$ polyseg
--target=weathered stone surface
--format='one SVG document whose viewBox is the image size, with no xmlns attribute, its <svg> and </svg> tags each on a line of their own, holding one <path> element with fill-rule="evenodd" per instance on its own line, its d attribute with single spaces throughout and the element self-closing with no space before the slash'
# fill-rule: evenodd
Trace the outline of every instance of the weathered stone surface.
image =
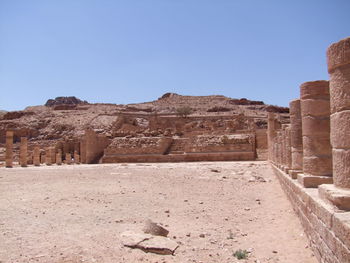
<svg viewBox="0 0 350 263">
<path fill-rule="evenodd" d="M 328 157 L 330 156 L 313 156 L 309 157 L 304 157 L 303 160 L 303 171 L 305 174 L 317 176 L 330 176 L 332 175 L 332 171 L 333 170 L 328 167 L 332 167 L 332 162 L 331 158 Z"/>
<path fill-rule="evenodd" d="M 60 149 L 59 149 L 57 153 L 56 154 L 56 165 L 62 165 L 62 153 Z"/>
<path fill-rule="evenodd" d="M 324 185 L 320 185 L 319 188 L 319 192 L 321 197 L 325 200 L 329 200 L 329 201 L 340 209 L 350 211 L 350 190 L 346 189 L 342 189 L 333 185 L 334 184 L 326 184 Z M 349 234 L 350 236 L 350 231 Z"/>
<path fill-rule="evenodd" d="M 5 161 L 5 165 L 7 168 L 11 168 L 13 165 L 13 138 L 14 132 L 12 131 L 6 131 L 6 146 Z"/>
<path fill-rule="evenodd" d="M 349 262 L 350 256 L 350 222 L 349 213 L 336 213 L 334 207 L 321 199 L 313 189 L 305 188 L 282 172 L 282 171 L 274 167 L 277 176 L 282 186 L 290 200 L 296 212 L 300 219 L 306 234 L 310 240 L 311 247 L 314 251 L 319 262 L 330 262 L 338 263 Z M 330 184 L 320 185 L 319 188 L 327 188 L 333 186 Z"/>
<path fill-rule="evenodd" d="M 50 147 L 47 147 L 45 151 L 45 161 L 46 165 L 50 166 L 52 163 L 52 159 L 51 154 L 52 152 Z"/>
<path fill-rule="evenodd" d="M 290 119 L 291 129 L 290 133 L 291 149 L 291 156 L 292 160 L 291 165 L 291 169 L 296 170 L 302 170 L 303 147 L 302 132 L 302 123 L 301 110 L 300 101 L 299 99 L 295 99 L 290 102 Z"/>
<path fill-rule="evenodd" d="M 334 182 L 336 187 L 345 188 L 350 189 L 350 38 L 347 38 L 333 44 L 328 48 L 327 52 L 328 70 L 330 74 L 330 88 L 331 110 L 331 141 L 333 149 L 332 151 L 333 155 Z"/>
<path fill-rule="evenodd" d="M 333 170 L 334 177 L 334 181 L 335 185 L 341 188 L 349 188 L 350 190 L 350 149 L 335 149 L 333 148 L 332 152 L 334 161 Z"/>
<path fill-rule="evenodd" d="M 76 164 L 80 164 L 80 156 L 77 151 L 74 151 L 74 163 Z"/>
<path fill-rule="evenodd" d="M 34 146 L 33 155 L 33 162 L 34 166 L 40 166 L 40 150 L 39 146 Z"/>
<path fill-rule="evenodd" d="M 331 128 L 332 126 L 331 135 L 331 143 L 333 148 L 342 149 L 350 148 L 350 133 L 349 129 L 350 117 L 350 110 L 345 110 L 332 114 L 331 117 Z"/>
<path fill-rule="evenodd" d="M 160 236 L 153 236 L 149 234 L 143 234 L 137 233 L 130 231 L 126 231 L 121 234 L 122 245 L 132 248 L 142 249 L 145 252 L 154 253 L 164 255 L 173 255 L 178 246 L 176 242 L 166 237 Z"/>
<path fill-rule="evenodd" d="M 72 157 L 70 153 L 66 153 L 65 156 L 65 163 L 69 165 L 70 165 L 72 161 Z"/>
<path fill-rule="evenodd" d="M 311 81 L 303 83 L 300 87 L 300 98 L 301 100 L 314 99 L 325 99 L 325 100 L 329 99 L 329 82 L 325 80 L 319 80 L 315 81 Z"/>
<path fill-rule="evenodd" d="M 302 135 L 303 137 L 303 174 L 310 176 L 332 176 L 332 159 L 330 141 L 330 117 L 329 94 L 329 85 L 328 81 L 314 81 L 303 83 L 300 88 L 301 96 Z M 321 182 L 322 177 L 319 181 Z"/>
<path fill-rule="evenodd" d="M 162 236 L 167 237 L 169 231 L 156 223 L 151 221 L 152 220 L 147 220 L 143 229 L 144 233 L 158 236 Z"/>
<path fill-rule="evenodd" d="M 21 137 L 20 150 L 20 163 L 21 167 L 27 167 L 27 163 L 28 147 L 28 141 L 26 137 Z"/>
<path fill-rule="evenodd" d="M 327 52 L 327 56 L 328 72 L 332 75 L 333 71 L 340 68 L 343 66 L 346 66 L 350 64 L 350 37 L 347 38 L 343 39 L 338 42 L 332 44 L 332 45 L 328 47 Z"/>
<path fill-rule="evenodd" d="M 297 177 L 298 182 L 306 188 L 317 188 L 319 185 L 324 184 L 331 184 L 333 183 L 333 179 L 332 177 L 324 176 L 311 176 L 303 174 L 298 174 Z"/>
</svg>

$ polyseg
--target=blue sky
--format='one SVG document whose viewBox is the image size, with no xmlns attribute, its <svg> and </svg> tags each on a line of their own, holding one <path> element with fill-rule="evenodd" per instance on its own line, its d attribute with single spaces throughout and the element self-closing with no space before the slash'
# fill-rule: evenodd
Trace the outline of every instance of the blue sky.
<svg viewBox="0 0 350 263">
<path fill-rule="evenodd" d="M 0 109 L 18 110 L 30 105 L 44 104 L 47 99 L 59 96 L 76 96 L 89 102 L 126 103 L 149 101 L 156 99 L 166 92 L 173 92 L 185 95 L 205 95 L 218 94 L 236 98 L 244 97 L 278 105 L 288 105 L 289 101 L 299 96 L 299 85 L 307 80 L 328 79 L 325 51 L 330 44 L 350 35 L 350 0 L 344 0 L 185 0 L 30 0 L 0 0 Z"/>
</svg>

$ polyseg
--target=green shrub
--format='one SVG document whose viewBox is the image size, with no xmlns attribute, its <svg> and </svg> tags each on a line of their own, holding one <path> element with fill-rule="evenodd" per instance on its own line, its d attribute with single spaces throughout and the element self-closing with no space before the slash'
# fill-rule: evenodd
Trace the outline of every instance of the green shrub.
<svg viewBox="0 0 350 263">
<path fill-rule="evenodd" d="M 241 259 L 246 259 L 248 256 L 248 251 L 239 249 L 240 250 L 235 251 L 233 255 L 234 256 L 238 259 L 240 260 Z"/>
</svg>

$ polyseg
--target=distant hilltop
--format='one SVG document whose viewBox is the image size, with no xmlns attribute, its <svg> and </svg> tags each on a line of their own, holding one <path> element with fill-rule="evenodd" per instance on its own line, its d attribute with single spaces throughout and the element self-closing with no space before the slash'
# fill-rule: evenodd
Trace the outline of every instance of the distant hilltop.
<svg viewBox="0 0 350 263">
<path fill-rule="evenodd" d="M 54 99 L 49 99 L 45 104 L 45 106 L 51 107 L 59 105 L 75 105 L 88 104 L 88 102 L 87 101 L 83 101 L 79 99 L 74 96 L 69 96 L 67 97 L 57 97 Z"/>
</svg>

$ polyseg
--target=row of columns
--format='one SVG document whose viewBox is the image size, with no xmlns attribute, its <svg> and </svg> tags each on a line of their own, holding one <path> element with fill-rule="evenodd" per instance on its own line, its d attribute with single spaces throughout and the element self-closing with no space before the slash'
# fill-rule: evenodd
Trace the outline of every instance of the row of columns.
<svg viewBox="0 0 350 263">
<path fill-rule="evenodd" d="M 48 166 L 54 164 L 60 165 L 63 163 L 62 158 L 62 150 L 55 147 L 47 147 L 45 150 L 45 155 L 42 155 L 39 146 L 34 146 L 31 156 L 32 158 L 31 162 L 35 166 L 39 166 L 44 163 Z M 5 165 L 8 169 L 13 167 L 13 147 L 14 131 L 6 131 L 6 145 L 5 161 Z M 28 139 L 25 137 L 21 137 L 20 144 L 19 161 L 20 167 L 27 167 L 28 163 Z M 64 164 L 70 164 L 74 163 L 76 164 L 80 164 L 80 156 L 77 150 L 74 151 L 73 160 L 71 152 L 66 152 L 64 158 L 65 159 Z"/>
<path fill-rule="evenodd" d="M 330 46 L 327 51 L 327 59 L 330 81 L 325 80 L 305 82 L 300 87 L 300 99 L 296 99 L 290 102 L 290 124 L 281 124 L 275 114 L 269 112 L 268 121 L 269 160 L 305 187 L 310 188 L 318 188 L 321 197 L 331 202 L 341 209 L 350 210 L 350 38 L 346 38 Z"/>
</svg>

